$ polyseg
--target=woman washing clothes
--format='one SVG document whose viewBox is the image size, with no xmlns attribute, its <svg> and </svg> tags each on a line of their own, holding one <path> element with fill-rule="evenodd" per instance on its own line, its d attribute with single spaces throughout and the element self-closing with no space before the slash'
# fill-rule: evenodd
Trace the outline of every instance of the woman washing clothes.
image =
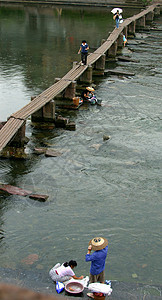
<svg viewBox="0 0 162 300">
<path fill-rule="evenodd" d="M 81 93 L 81 97 L 83 100 L 83 102 L 89 102 L 93 104 L 95 104 L 96 100 L 95 99 L 94 93 L 92 92 L 94 92 L 94 88 L 90 87 L 86 87 L 86 89 Z"/>
<path fill-rule="evenodd" d="M 82 279 L 85 277 L 83 276 L 77 277 L 74 272 L 73 269 L 77 266 L 77 262 L 73 260 L 68 261 L 70 262 L 66 262 L 61 265 L 62 264 L 58 263 L 49 271 L 49 274 L 53 281 L 58 281 L 63 282 L 68 280 L 72 278 L 77 279 Z"/>
</svg>

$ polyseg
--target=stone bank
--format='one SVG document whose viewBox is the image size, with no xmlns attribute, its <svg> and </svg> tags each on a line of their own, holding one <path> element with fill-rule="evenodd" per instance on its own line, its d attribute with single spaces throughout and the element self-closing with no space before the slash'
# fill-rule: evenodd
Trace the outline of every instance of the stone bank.
<svg viewBox="0 0 162 300">
<path fill-rule="evenodd" d="M 150 5 L 156 3 L 160 4 L 160 5 L 162 9 L 162 0 L 1 0 L 1 3 L 16 3 L 27 4 L 27 3 L 35 5 L 35 4 L 58 5 L 82 6 L 86 7 L 90 6 L 97 7 L 120 7 L 125 8 L 123 7 L 134 8 L 140 8 L 142 9 L 148 5 Z"/>
</svg>

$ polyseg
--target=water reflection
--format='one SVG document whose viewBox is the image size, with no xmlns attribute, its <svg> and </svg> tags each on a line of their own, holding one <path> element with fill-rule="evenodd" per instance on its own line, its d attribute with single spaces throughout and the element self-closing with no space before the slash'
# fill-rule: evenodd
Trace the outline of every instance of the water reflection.
<svg viewBox="0 0 162 300">
<path fill-rule="evenodd" d="M 6 107 L 3 99 L 8 98 L 11 104 L 14 98 L 14 105 L 16 110 L 28 103 L 32 95 L 38 94 L 54 83 L 54 78 L 63 76 L 72 66 L 72 62 L 80 59 L 77 53 L 82 39 L 86 39 L 92 48 L 100 46 L 102 38 L 106 38 L 114 25 L 110 11 L 103 9 L 90 9 L 55 7 L 46 8 L 42 7 L 2 6 L 0 8 L 1 20 L 0 18 L 1 31 L 0 40 L 1 38 L 0 67 L 2 77 L 0 81 L 0 98 L 3 103 L 3 110 L 1 113 L 1 118 L 6 119 L 13 110 L 12 104 L 12 111 Z M 13 84 L 15 86 L 16 81 L 16 87 L 12 88 Z M 5 76 L 7 71 L 8 77 Z M 129 14 L 134 12 L 128 12 Z"/>
</svg>

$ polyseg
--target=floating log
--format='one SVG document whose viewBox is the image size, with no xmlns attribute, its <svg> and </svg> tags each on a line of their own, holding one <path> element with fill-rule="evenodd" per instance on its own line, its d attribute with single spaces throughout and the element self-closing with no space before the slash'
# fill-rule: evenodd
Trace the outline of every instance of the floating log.
<svg viewBox="0 0 162 300">
<path fill-rule="evenodd" d="M 40 201 L 44 202 L 48 199 L 48 195 L 47 195 L 33 194 L 28 196 L 30 197 L 29 198 Z"/>
<path fill-rule="evenodd" d="M 26 195 L 32 194 L 32 191 L 26 190 L 10 185 L 4 184 L 0 184 L 0 190 L 8 193 L 9 194 L 24 196 L 28 196 Z"/>
<path fill-rule="evenodd" d="M 140 61 L 138 60 L 130 58 L 132 57 L 126 56 L 118 56 L 118 59 L 119 61 L 132 62 L 138 63 Z"/>
<path fill-rule="evenodd" d="M 0 191 L 6 192 L 6 193 L 14 195 L 27 196 L 28 196 L 33 199 L 35 199 L 41 201 L 46 201 L 48 197 L 48 195 L 43 195 L 33 194 L 33 192 L 29 190 L 25 190 L 21 188 L 16 187 L 11 185 L 5 184 L 0 184 Z"/>
<path fill-rule="evenodd" d="M 104 74 L 106 75 L 110 74 L 111 75 L 116 75 L 121 76 L 119 75 L 128 76 L 133 76 L 136 74 L 134 73 L 128 72 L 121 70 L 112 70 L 106 69 L 108 70 L 105 70 Z"/>
</svg>

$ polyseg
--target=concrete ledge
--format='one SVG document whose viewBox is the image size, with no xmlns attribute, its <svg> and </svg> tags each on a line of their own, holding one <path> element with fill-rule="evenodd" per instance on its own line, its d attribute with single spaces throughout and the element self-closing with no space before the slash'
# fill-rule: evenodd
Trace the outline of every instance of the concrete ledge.
<svg viewBox="0 0 162 300">
<path fill-rule="evenodd" d="M 127 3 L 127 0 L 120 1 L 118 0 L 110 0 L 112 1 L 106 0 L 99 0 L 101 1 L 95 0 L 52 0 L 46 0 L 48 1 L 42 0 L 1 0 L 1 3 L 9 3 L 33 4 L 33 5 L 38 4 L 61 5 L 82 6 L 105 7 L 112 7 L 117 6 L 131 8 L 144 8 L 145 6 L 142 1 L 143 0 L 140 0 L 137 2 L 132 0 Z"/>
</svg>

